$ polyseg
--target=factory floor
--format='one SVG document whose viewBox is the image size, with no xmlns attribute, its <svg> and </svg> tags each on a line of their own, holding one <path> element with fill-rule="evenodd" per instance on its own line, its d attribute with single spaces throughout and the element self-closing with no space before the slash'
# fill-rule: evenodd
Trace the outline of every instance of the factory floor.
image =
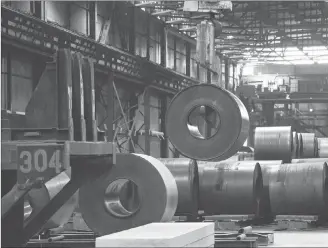
<svg viewBox="0 0 328 248">
<path fill-rule="evenodd" d="M 267 247 L 328 247 L 328 227 L 320 227 L 303 230 L 286 230 L 278 231 L 272 230 L 275 228 L 269 227 L 260 227 L 256 228 L 255 226 L 252 231 L 274 232 L 274 243 Z"/>
</svg>

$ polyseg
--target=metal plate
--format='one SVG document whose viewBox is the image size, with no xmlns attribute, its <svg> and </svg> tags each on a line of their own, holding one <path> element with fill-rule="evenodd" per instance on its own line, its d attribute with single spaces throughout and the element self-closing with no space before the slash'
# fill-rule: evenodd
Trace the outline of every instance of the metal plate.
<svg viewBox="0 0 328 248">
<path fill-rule="evenodd" d="M 93 182 L 89 182 L 81 187 L 79 195 L 79 205 L 81 213 L 88 227 L 100 235 L 104 235 L 128 229 L 153 222 L 161 222 L 170 221 L 174 215 L 178 204 L 178 192 L 177 185 L 174 178 L 166 166 L 156 159 L 146 155 L 136 154 L 117 154 L 117 163 L 109 172 Z M 133 210 L 126 209 L 123 205 L 122 199 L 120 196 L 122 187 L 117 180 L 129 180 L 133 182 L 138 186 L 130 196 L 131 197 L 138 195 L 139 202 Z M 127 196 L 124 200 L 129 200 Z"/>
<path fill-rule="evenodd" d="M 281 164 L 275 180 L 270 181 L 269 187 L 271 208 L 274 214 L 279 215 L 320 215 L 327 212 L 327 204 L 328 194 L 327 184 L 328 168 L 326 162 L 319 162 L 315 163 Z"/>
<path fill-rule="evenodd" d="M 203 164 L 204 168 L 203 169 L 200 190 L 201 206 L 206 214 L 254 214 L 258 214 L 258 209 L 263 185 L 262 178 L 261 168 L 258 163 L 253 161 L 233 162 L 203 162 L 198 161 L 198 164 Z"/>
<path fill-rule="evenodd" d="M 255 160 L 282 160 L 286 163 L 290 162 L 292 158 L 292 129 L 289 125 L 289 127 L 258 127 L 255 129 L 254 142 L 254 148 L 255 152 L 254 154 Z"/>
<path fill-rule="evenodd" d="M 44 178 L 44 181 L 48 181 L 49 179 L 54 177 L 60 173 L 69 165 L 65 162 L 69 160 L 67 158 L 67 154 L 65 153 L 64 144 L 48 143 L 38 143 L 34 144 L 17 144 L 17 162 L 18 166 L 17 173 L 17 182 L 20 184 L 24 184 L 28 179 L 31 180 L 41 177 Z"/>
<path fill-rule="evenodd" d="M 175 216 L 196 216 L 198 213 L 199 191 L 199 187 L 198 168 L 197 163 L 195 160 L 184 158 L 164 158 L 158 159 L 170 170 L 176 181 L 178 189 L 178 204 Z"/>
<path fill-rule="evenodd" d="M 302 137 L 303 145 L 303 154 L 302 158 L 312 158 L 316 157 L 316 138 L 314 133 L 301 133 Z"/>
<path fill-rule="evenodd" d="M 318 157 L 323 158 L 328 158 L 328 138 L 317 138 L 318 142 Z"/>
<path fill-rule="evenodd" d="M 180 153 L 186 157 L 198 160 L 223 160 L 235 154 L 243 145 L 248 135 L 249 127 L 249 117 L 246 108 L 237 97 L 225 90 L 217 86 L 210 84 L 202 84 L 189 87 L 179 92 L 172 100 L 168 108 L 166 115 L 166 134 L 169 138 L 172 144 Z M 219 116 L 219 120 L 212 118 L 220 122 L 219 128 L 217 132 L 213 134 L 211 138 L 205 138 L 195 137 L 188 128 L 188 120 L 193 109 L 202 106 L 207 106 L 213 109 L 213 113 L 217 112 Z M 193 126 L 197 129 L 200 127 Z"/>
</svg>

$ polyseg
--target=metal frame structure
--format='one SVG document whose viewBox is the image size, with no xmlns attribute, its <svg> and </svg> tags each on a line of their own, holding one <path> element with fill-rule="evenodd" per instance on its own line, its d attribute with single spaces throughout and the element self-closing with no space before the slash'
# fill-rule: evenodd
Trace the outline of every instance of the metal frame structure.
<svg viewBox="0 0 328 248">
<path fill-rule="evenodd" d="M 232 10 L 221 10 L 214 14 L 214 19 L 221 23 L 222 28 L 221 33 L 216 39 L 216 45 L 217 51 L 235 61 L 244 62 L 255 61 L 276 62 L 274 61 L 289 62 L 285 54 L 287 48 L 292 47 L 299 51 L 302 58 L 314 61 L 322 55 L 311 55 L 311 51 L 306 50 L 307 47 L 321 46 L 328 49 L 328 3 L 324 1 L 252 1 L 248 2 L 244 1 L 233 2 Z M 196 25 L 202 20 L 209 17 L 208 13 L 194 12 L 183 12 L 184 1 L 134 1 L 135 5 L 148 11 L 154 16 L 158 17 L 165 21 L 167 25 L 170 25 L 179 29 L 181 33 L 184 33 L 191 37 L 196 37 Z"/>
<path fill-rule="evenodd" d="M 106 73 L 111 69 L 117 78 L 128 78 L 130 81 L 149 86 L 171 94 L 173 94 L 189 85 L 198 84 L 197 80 L 191 78 L 171 70 L 165 68 L 144 58 L 130 54 L 121 50 L 108 45 L 101 44 L 91 39 L 56 25 L 48 23 L 30 15 L 14 10 L 2 5 L 2 43 L 7 45 L 14 46 L 29 50 L 42 55 L 50 57 L 59 48 L 69 48 L 73 51 L 78 52 L 95 60 L 95 69 Z"/>
</svg>

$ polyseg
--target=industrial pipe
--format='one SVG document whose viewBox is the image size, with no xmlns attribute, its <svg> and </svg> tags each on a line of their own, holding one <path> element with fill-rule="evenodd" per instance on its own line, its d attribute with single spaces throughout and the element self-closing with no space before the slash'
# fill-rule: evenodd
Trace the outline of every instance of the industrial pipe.
<svg viewBox="0 0 328 248">
<path fill-rule="evenodd" d="M 303 142 L 303 154 L 302 158 L 314 158 L 316 157 L 317 149 L 317 140 L 314 133 L 301 133 Z"/>
<path fill-rule="evenodd" d="M 328 158 L 328 138 L 317 138 L 318 144 L 318 157 L 323 158 Z"/>
<path fill-rule="evenodd" d="M 258 207 L 263 185 L 261 169 L 260 165 L 256 162 L 247 161 L 235 162 L 211 162 L 197 161 L 203 167 L 200 180 L 200 197 L 201 207 L 205 214 L 213 215 L 220 214 L 229 214 L 233 215 L 248 214 L 258 214 Z"/>
<path fill-rule="evenodd" d="M 166 113 L 166 133 L 173 146 L 184 156 L 190 158 L 198 160 L 223 160 L 228 158 L 237 153 L 244 143 L 248 135 L 249 127 L 249 117 L 246 108 L 236 96 L 226 90 L 212 84 L 204 84 L 200 85 L 194 85 L 186 88 L 178 93 L 172 100 Z"/>
<path fill-rule="evenodd" d="M 185 158 L 161 158 L 157 160 L 159 160 L 169 169 L 173 176 L 176 182 L 178 190 L 178 204 L 177 209 L 175 215 L 180 216 L 191 216 L 196 217 L 198 214 L 199 190 L 198 165 L 196 161 L 191 159 Z"/>
<path fill-rule="evenodd" d="M 255 129 L 254 144 L 254 160 L 282 160 L 286 163 L 290 162 L 292 158 L 292 130 L 290 126 L 286 127 L 258 127 Z"/>
<path fill-rule="evenodd" d="M 93 231 L 101 235 L 106 235 L 111 233 L 118 232 L 150 223 L 155 222 L 164 222 L 171 221 L 176 211 L 178 200 L 178 191 L 176 181 L 167 167 L 157 159 L 143 154 L 117 154 L 116 163 L 110 171 L 94 181 L 88 182 L 80 188 L 79 197 L 79 205 L 82 216 L 88 227 Z M 126 200 L 127 196 L 134 198 L 130 205 L 121 199 Z M 131 184 L 135 187 L 129 187 L 134 190 L 129 192 L 127 185 Z"/>
<path fill-rule="evenodd" d="M 315 163 L 281 164 L 275 180 L 271 180 L 269 185 L 271 209 L 274 214 L 279 215 L 313 215 L 326 216 L 328 208 L 327 204 L 328 198 L 328 170 L 327 163 L 323 162 L 319 162 Z"/>
</svg>

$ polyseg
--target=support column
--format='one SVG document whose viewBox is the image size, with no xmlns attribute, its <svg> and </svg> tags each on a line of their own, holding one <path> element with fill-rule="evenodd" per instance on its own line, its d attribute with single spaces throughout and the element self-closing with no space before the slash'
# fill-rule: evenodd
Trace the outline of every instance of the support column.
<svg viewBox="0 0 328 248">
<path fill-rule="evenodd" d="M 145 136 L 145 151 L 146 155 L 150 155 L 150 142 L 151 138 L 149 133 L 150 131 L 150 89 L 148 88 L 145 93 L 144 96 L 144 118 Z"/>
<path fill-rule="evenodd" d="M 12 109 L 12 74 L 11 57 L 11 53 L 9 52 L 7 52 L 7 109 L 10 110 Z"/>
<path fill-rule="evenodd" d="M 175 36 L 173 37 L 174 41 L 174 68 L 175 72 L 177 69 L 176 56 L 177 58 L 176 53 L 176 37 Z"/>
<path fill-rule="evenodd" d="M 150 17 L 151 16 L 147 15 L 147 23 L 144 25 L 147 25 L 147 31 L 146 35 L 147 39 L 147 50 L 146 57 L 149 61 L 150 59 Z"/>
<path fill-rule="evenodd" d="M 135 8 L 133 7 L 131 7 L 129 13 L 130 20 L 129 35 L 129 52 L 133 54 L 135 54 Z"/>
<path fill-rule="evenodd" d="M 107 141 L 112 142 L 114 137 L 113 127 L 114 117 L 114 90 L 113 86 L 114 76 L 112 72 L 109 72 L 108 77 L 107 96 L 107 109 L 106 107 L 107 119 L 106 121 L 107 125 L 106 135 L 107 137 Z"/>
<path fill-rule="evenodd" d="M 190 76 L 191 58 L 191 52 L 190 43 L 188 42 L 186 42 L 186 75 L 189 76 Z"/>
<path fill-rule="evenodd" d="M 89 7 L 89 14 L 90 18 L 89 21 L 89 37 L 93 39 L 96 39 L 96 32 L 97 14 L 97 3 L 94 1 L 90 1 L 89 3 L 88 1 Z"/>
<path fill-rule="evenodd" d="M 228 59 L 226 58 L 224 59 L 225 65 L 225 89 L 228 90 L 229 88 L 229 78 L 230 74 L 229 76 L 230 72 L 229 67 L 230 64 Z"/>
<path fill-rule="evenodd" d="M 168 96 L 167 95 L 163 95 L 161 98 L 161 111 L 160 119 L 161 123 L 160 122 L 161 129 L 161 133 L 162 131 L 165 135 L 165 119 L 166 111 L 170 101 Z M 167 158 L 169 154 L 169 146 L 168 137 L 164 136 L 164 139 L 161 139 L 161 145 L 160 143 L 161 153 L 161 157 L 163 158 Z"/>
<path fill-rule="evenodd" d="M 45 1 L 30 1 L 30 8 L 33 15 L 34 16 L 37 18 L 42 19 L 40 20 L 45 20 Z"/>
<path fill-rule="evenodd" d="M 161 34 L 161 45 L 160 43 L 161 47 L 161 66 L 166 67 L 166 51 L 167 53 L 166 49 L 167 49 L 166 41 L 167 43 L 166 39 L 166 35 L 167 33 L 165 29 L 165 27 L 164 25 L 162 29 L 164 31 Z"/>
</svg>

